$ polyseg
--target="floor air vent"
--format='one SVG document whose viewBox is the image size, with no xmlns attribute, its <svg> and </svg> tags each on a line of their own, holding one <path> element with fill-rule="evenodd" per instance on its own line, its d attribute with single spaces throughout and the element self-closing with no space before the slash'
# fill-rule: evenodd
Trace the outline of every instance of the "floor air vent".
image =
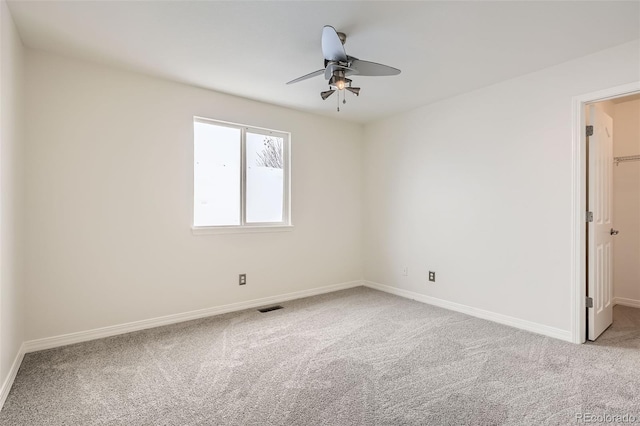
<svg viewBox="0 0 640 426">
<path fill-rule="evenodd" d="M 277 305 L 275 306 L 263 308 L 258 310 L 259 312 L 264 313 L 276 310 L 283 309 L 283 307 L 279 305 Z"/>
</svg>

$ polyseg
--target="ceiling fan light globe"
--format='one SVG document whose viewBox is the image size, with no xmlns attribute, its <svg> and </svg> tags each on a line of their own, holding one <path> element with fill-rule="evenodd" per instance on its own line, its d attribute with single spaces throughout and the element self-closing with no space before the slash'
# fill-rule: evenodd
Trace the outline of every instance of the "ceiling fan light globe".
<svg viewBox="0 0 640 426">
<path fill-rule="evenodd" d="M 358 87 L 348 87 L 345 89 L 358 96 L 359 96 L 360 88 Z"/>
<path fill-rule="evenodd" d="M 324 91 L 320 93 L 321 96 L 324 101 L 336 91 L 332 89 L 330 90 Z"/>
</svg>

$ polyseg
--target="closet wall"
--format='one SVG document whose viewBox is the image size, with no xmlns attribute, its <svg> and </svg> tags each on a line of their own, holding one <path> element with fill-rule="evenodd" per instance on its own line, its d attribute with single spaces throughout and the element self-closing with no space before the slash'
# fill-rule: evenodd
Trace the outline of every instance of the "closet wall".
<svg viewBox="0 0 640 426">
<path fill-rule="evenodd" d="M 618 304 L 640 307 L 640 161 L 621 162 L 613 168 L 614 182 L 614 226 L 621 232 L 614 238 L 614 296 Z M 640 155 L 640 98 L 636 97 L 618 100 L 613 102 L 614 134 L 614 157 Z"/>
</svg>

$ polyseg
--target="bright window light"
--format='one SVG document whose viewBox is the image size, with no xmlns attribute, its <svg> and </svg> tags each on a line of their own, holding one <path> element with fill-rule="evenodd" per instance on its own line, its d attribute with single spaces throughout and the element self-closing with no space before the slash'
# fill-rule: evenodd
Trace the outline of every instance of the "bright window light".
<svg viewBox="0 0 640 426">
<path fill-rule="evenodd" d="M 289 182 L 289 134 L 285 133 L 220 122 L 201 118 L 194 118 L 194 208 L 193 227 L 245 227 L 290 225 Z"/>
</svg>

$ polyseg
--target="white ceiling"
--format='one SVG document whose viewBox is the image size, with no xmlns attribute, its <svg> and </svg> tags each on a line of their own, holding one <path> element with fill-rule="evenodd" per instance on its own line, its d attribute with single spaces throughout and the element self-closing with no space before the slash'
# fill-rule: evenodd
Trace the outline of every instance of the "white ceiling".
<svg viewBox="0 0 640 426">
<path fill-rule="evenodd" d="M 231 94 L 353 121 L 365 122 L 521 75 L 635 39 L 640 38 L 640 2 L 585 1 L 517 2 L 453 2 L 259 1 L 255 2 L 183 1 L 12 1 L 10 8 L 23 42 L 30 47 L 134 70 Z M 320 42 L 323 25 L 330 25 L 347 34 L 346 51 L 352 56 L 401 68 L 402 75 L 390 77 L 353 77 L 354 85 L 362 87 L 361 97 L 348 96 L 340 114 L 336 112 L 336 96 L 322 102 L 319 92 L 328 88 L 322 76 L 286 87 L 285 82 L 323 67 Z"/>
</svg>

